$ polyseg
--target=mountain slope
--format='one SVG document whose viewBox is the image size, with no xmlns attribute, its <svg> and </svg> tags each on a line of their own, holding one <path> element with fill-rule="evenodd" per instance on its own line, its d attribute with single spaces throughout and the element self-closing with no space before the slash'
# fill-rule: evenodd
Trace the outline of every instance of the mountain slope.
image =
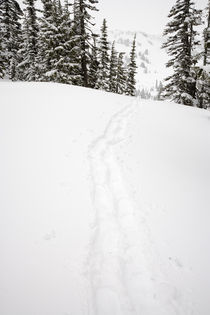
<svg viewBox="0 0 210 315">
<path fill-rule="evenodd" d="M 137 89 L 141 94 L 142 97 L 146 98 L 150 96 L 157 96 L 157 88 L 162 80 L 167 76 L 168 70 L 165 65 L 167 61 L 167 56 L 165 52 L 161 49 L 162 41 L 163 40 L 161 36 L 150 35 L 140 31 L 135 32 L 129 31 L 114 30 L 109 32 L 109 36 L 111 41 L 115 40 L 117 50 L 121 51 L 126 53 L 126 61 L 128 62 L 133 39 L 136 33 L 136 42 L 137 64 L 138 67 L 136 79 L 137 79 Z"/>
</svg>

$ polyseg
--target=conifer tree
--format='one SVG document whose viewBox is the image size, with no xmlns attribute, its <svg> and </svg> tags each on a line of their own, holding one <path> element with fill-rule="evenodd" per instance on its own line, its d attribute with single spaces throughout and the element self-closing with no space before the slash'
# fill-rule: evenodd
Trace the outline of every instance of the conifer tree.
<svg viewBox="0 0 210 315">
<path fill-rule="evenodd" d="M 19 62 L 19 58 L 18 51 L 20 46 L 21 38 L 21 25 L 20 21 L 22 14 L 22 12 L 18 3 L 16 0 L 1 0 L 0 4 L 1 22 L 0 34 L 1 42 L 1 48 L 3 53 L 1 55 L 1 59 L 4 59 L 4 63 L 5 73 L 11 80 L 18 80 L 18 74 L 16 66 Z"/>
<path fill-rule="evenodd" d="M 38 40 L 38 52 L 37 61 L 38 65 L 37 78 L 40 81 L 50 81 L 47 75 L 51 70 L 52 72 L 52 60 L 51 55 L 54 48 L 54 39 L 55 39 L 54 35 L 57 30 L 54 24 L 55 24 L 54 17 L 54 6 L 52 0 L 42 0 L 43 9 L 42 14 L 42 15 L 39 20 L 40 28 Z"/>
<path fill-rule="evenodd" d="M 207 22 L 206 27 L 204 31 L 204 52 L 203 67 L 198 68 L 198 77 L 196 85 L 197 90 L 198 106 L 198 107 L 206 109 L 206 108 L 210 107 L 210 68 L 209 70 L 210 64 L 210 1 L 208 1 L 207 14 Z"/>
<path fill-rule="evenodd" d="M 1 38 L 0 40 L 0 78 L 3 78 L 4 77 L 5 67 L 4 55 L 2 47 Z"/>
<path fill-rule="evenodd" d="M 74 11 L 76 16 L 77 22 L 77 30 L 76 34 L 79 36 L 80 44 L 79 43 L 80 51 L 81 74 L 82 80 L 82 85 L 86 87 L 89 85 L 89 75 L 90 55 L 89 53 L 91 45 L 90 41 L 91 41 L 92 36 L 93 32 L 92 33 L 91 27 L 94 25 L 91 20 L 92 20 L 91 11 L 98 11 L 95 5 L 98 3 L 98 0 L 76 0 L 74 3 Z"/>
<path fill-rule="evenodd" d="M 124 64 L 124 54 L 126 53 L 120 52 L 118 58 L 117 72 L 116 89 L 116 93 L 120 94 L 124 94 L 126 90 L 126 70 Z"/>
<path fill-rule="evenodd" d="M 73 19 L 75 27 L 75 34 L 80 35 L 81 32 L 80 27 L 80 11 L 79 0 L 74 0 L 73 7 Z"/>
<path fill-rule="evenodd" d="M 16 67 L 18 70 L 18 76 L 19 80 L 23 81 L 27 81 L 28 69 L 29 69 L 28 54 L 28 31 L 28 22 L 25 14 L 24 14 L 22 26 L 22 33 L 20 46 L 18 51 L 19 57 L 20 55 L 19 62 Z"/>
<path fill-rule="evenodd" d="M 210 0 L 208 1 L 207 14 L 207 26 L 204 31 L 204 66 L 207 66 L 205 65 L 210 64 Z"/>
<path fill-rule="evenodd" d="M 109 91 L 114 93 L 115 92 L 116 92 L 117 79 L 117 75 L 118 59 L 117 53 L 115 49 L 115 42 L 113 42 L 111 52 L 110 62 L 109 79 Z"/>
<path fill-rule="evenodd" d="M 24 79 L 27 81 L 34 81 L 36 77 L 36 61 L 38 50 L 38 25 L 36 12 L 35 5 L 35 1 L 37 0 L 24 0 L 25 7 L 24 11 L 25 15 L 24 17 L 23 36 L 23 40 L 21 52 L 22 58 L 23 59 L 20 65 L 19 64 L 19 68 L 23 68 L 24 74 Z"/>
<path fill-rule="evenodd" d="M 93 35 L 93 43 L 91 55 L 90 67 L 89 74 L 89 87 L 94 88 L 95 88 L 97 80 L 98 70 L 99 63 L 98 60 L 98 55 L 97 40 L 97 36 L 95 35 Z"/>
<path fill-rule="evenodd" d="M 136 82 L 135 78 L 137 66 L 136 63 L 136 36 L 135 34 L 132 47 L 130 55 L 130 62 L 128 66 L 128 72 L 127 83 L 126 94 L 131 96 L 135 96 L 136 94 Z"/>
<path fill-rule="evenodd" d="M 0 78 L 3 78 L 5 73 L 6 68 L 5 59 L 5 53 L 3 49 L 3 40 L 1 36 L 0 37 Z M 3 15 L 3 11 L 0 3 L 0 34 L 2 34 L 1 30 L 3 29 L 3 25 L 2 21 Z"/>
<path fill-rule="evenodd" d="M 81 84 L 80 63 L 79 48 L 77 44 L 79 40 L 74 33 L 74 25 L 70 18 L 70 14 L 67 0 L 64 7 L 61 4 L 60 0 L 43 0 L 43 18 L 41 18 L 40 34 L 39 39 L 39 53 L 38 57 L 40 66 L 39 77 L 39 81 L 52 81 L 60 83 L 75 84 Z"/>
<path fill-rule="evenodd" d="M 171 58 L 167 63 L 167 67 L 171 67 L 173 70 L 173 74 L 166 79 L 165 95 L 178 103 L 188 105 L 195 105 L 195 79 L 192 71 L 192 66 L 196 64 L 197 60 L 193 55 L 193 51 L 198 43 L 196 39 L 197 33 L 194 28 L 200 24 L 200 17 L 201 11 L 195 9 L 193 0 L 177 0 L 175 4 L 172 8 L 169 15 L 170 21 L 167 25 L 163 35 L 168 37 L 162 48 L 166 48 L 168 53 Z"/>
<path fill-rule="evenodd" d="M 107 31 L 107 24 L 105 19 L 104 18 L 103 23 L 101 29 L 101 33 L 99 49 L 99 61 L 98 78 L 96 86 L 97 89 L 100 89 L 108 91 L 109 89 L 109 70 L 110 64 L 109 55 L 108 50 L 109 52 L 109 47 Z"/>
</svg>

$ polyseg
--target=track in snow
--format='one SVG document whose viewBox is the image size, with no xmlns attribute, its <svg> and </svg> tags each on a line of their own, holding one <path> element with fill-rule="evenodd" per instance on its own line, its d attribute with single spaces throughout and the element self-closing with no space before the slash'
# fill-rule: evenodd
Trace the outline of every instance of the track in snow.
<svg viewBox="0 0 210 315">
<path fill-rule="evenodd" d="M 161 269 L 161 264 L 150 236 L 149 230 L 145 221 L 139 227 L 138 220 L 135 216 L 135 206 L 129 195 L 122 175 L 121 168 L 117 160 L 114 149 L 119 143 L 126 139 L 127 124 L 137 108 L 137 101 L 134 101 L 132 104 L 113 116 L 110 121 L 103 135 L 96 139 L 89 148 L 89 158 L 91 171 L 92 189 L 92 198 L 94 209 L 94 230 L 90 245 L 89 264 L 90 304 L 89 315 L 96 315 L 173 315 L 178 314 L 182 315 L 193 314 L 190 310 L 184 307 L 181 298 L 177 289 L 168 283 L 166 277 Z"/>
</svg>

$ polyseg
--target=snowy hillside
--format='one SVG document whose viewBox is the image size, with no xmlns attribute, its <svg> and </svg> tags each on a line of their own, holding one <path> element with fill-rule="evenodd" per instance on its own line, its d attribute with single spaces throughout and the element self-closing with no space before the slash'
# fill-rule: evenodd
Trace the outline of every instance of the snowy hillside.
<svg viewBox="0 0 210 315">
<path fill-rule="evenodd" d="M 0 246 L 1 250 L 0 271 L 0 314 L 5 315 L 194 315 L 210 315 L 209 293 L 210 287 L 209 267 L 210 263 L 209 247 L 210 161 L 209 139 L 210 129 L 210 112 L 175 104 L 141 100 L 72 86 L 42 83 L 1 83 L 0 124 Z"/>
<path fill-rule="evenodd" d="M 145 90 L 145 98 L 147 92 L 151 93 L 152 97 L 157 95 L 156 87 L 156 83 L 164 80 L 167 75 L 168 70 L 165 66 L 168 58 L 165 52 L 161 48 L 162 43 L 163 39 L 161 36 L 151 35 L 145 33 L 140 31 L 135 32 L 129 31 L 114 30 L 109 32 L 110 40 L 115 40 L 118 51 L 126 52 L 126 60 L 128 60 L 133 39 L 135 33 L 137 37 L 136 40 L 137 62 L 138 67 L 137 82 L 137 90 Z"/>
</svg>

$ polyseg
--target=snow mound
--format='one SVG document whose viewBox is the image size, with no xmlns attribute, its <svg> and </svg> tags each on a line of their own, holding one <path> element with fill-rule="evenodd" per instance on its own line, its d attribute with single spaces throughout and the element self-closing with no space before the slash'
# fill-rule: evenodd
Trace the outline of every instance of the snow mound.
<svg viewBox="0 0 210 315">
<path fill-rule="evenodd" d="M 189 315 L 194 314 L 209 315 L 210 309 L 208 294 L 210 288 L 208 242 L 210 234 L 209 223 L 210 152 L 208 141 L 210 130 L 210 112 L 168 103 L 147 101 L 76 87 L 43 83 L 1 83 L 0 126 L 0 193 L 0 246 L 1 250 L 0 273 L 0 313 L 6 315 L 26 315 L 30 314 L 45 315 L 84 315 L 123 315 Z"/>
</svg>

